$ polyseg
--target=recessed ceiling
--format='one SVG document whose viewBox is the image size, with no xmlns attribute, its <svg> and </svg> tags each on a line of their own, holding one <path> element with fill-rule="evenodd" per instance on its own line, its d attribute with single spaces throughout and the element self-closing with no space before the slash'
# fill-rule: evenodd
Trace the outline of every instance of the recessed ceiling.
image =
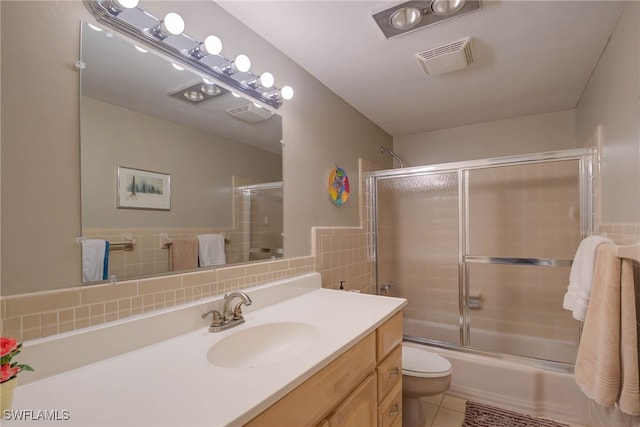
<svg viewBox="0 0 640 427">
<path fill-rule="evenodd" d="M 575 107 L 600 56 L 627 2 L 604 1 L 482 1 L 482 10 L 426 27 L 392 39 L 386 39 L 372 18 L 373 13 L 395 5 L 387 2 L 355 1 L 289 1 L 219 1 L 221 6 L 299 64 L 335 93 L 392 136 L 401 136 L 509 118 L 571 109 Z M 464 70 L 437 76 L 426 76 L 415 58 L 415 53 L 456 41 L 471 36 L 474 44 L 474 63 Z"/>
</svg>

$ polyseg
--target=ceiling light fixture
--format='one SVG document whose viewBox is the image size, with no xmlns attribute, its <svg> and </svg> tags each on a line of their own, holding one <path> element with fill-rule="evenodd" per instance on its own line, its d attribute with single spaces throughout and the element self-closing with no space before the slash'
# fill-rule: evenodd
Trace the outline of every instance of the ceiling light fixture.
<svg viewBox="0 0 640 427">
<path fill-rule="evenodd" d="M 481 9 L 480 0 L 435 0 L 421 1 L 411 0 L 384 10 L 377 12 L 372 15 L 374 19 L 387 39 L 392 38 L 426 26 L 457 17 Z"/>
<path fill-rule="evenodd" d="M 188 87 L 176 91 L 168 94 L 172 98 L 192 104 L 200 104 L 230 92 L 214 84 L 204 84 L 201 82 L 197 82 Z"/>
<path fill-rule="evenodd" d="M 222 54 L 222 42 L 218 37 L 211 35 L 200 41 L 184 33 L 185 23 L 181 16 L 173 12 L 166 15 L 163 19 L 157 18 L 152 14 L 138 6 L 138 0 L 83 0 L 84 5 L 100 23 L 117 30 L 134 41 L 138 45 L 152 48 L 175 64 L 183 68 L 187 67 L 201 76 L 206 84 L 213 83 L 225 93 L 230 92 L 240 93 L 268 107 L 279 108 L 284 101 L 293 98 L 293 89 L 289 86 L 285 86 L 280 89 L 273 86 L 275 80 L 272 74 L 266 72 L 258 75 L 251 72 L 251 60 L 245 55 L 239 55 L 234 59 L 230 59 Z M 207 94 L 200 82 L 194 91 Z M 187 100 L 182 90 L 176 98 Z"/>
<path fill-rule="evenodd" d="M 436 15 L 447 16 L 457 12 L 466 4 L 466 0 L 434 0 L 431 5 L 431 9 Z"/>
</svg>

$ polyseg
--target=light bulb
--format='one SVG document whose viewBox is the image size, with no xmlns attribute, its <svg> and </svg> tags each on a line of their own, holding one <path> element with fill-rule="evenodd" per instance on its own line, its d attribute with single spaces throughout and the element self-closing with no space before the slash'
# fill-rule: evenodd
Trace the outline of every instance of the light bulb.
<svg viewBox="0 0 640 427">
<path fill-rule="evenodd" d="M 237 71 L 242 72 L 248 72 L 251 67 L 251 63 L 250 59 L 246 55 L 240 54 L 235 58 L 234 63 L 234 67 Z"/>
<path fill-rule="evenodd" d="M 208 35 L 205 39 L 202 45 L 206 53 L 214 55 L 220 54 L 222 50 L 222 44 L 221 40 L 217 37 L 213 35 Z"/>
<path fill-rule="evenodd" d="M 280 89 L 280 93 L 283 99 L 285 100 L 289 100 L 293 98 L 294 92 L 292 87 L 288 86 L 285 86 Z"/>
<path fill-rule="evenodd" d="M 185 29 L 185 25 L 184 21 L 180 15 L 173 12 L 169 12 L 164 18 L 161 25 L 166 32 L 173 35 L 177 35 L 182 33 Z"/>
<path fill-rule="evenodd" d="M 130 9 L 134 8 L 138 5 L 139 1 L 137 0 L 114 0 L 116 4 L 123 8 Z"/>
<path fill-rule="evenodd" d="M 260 84 L 263 88 L 271 88 L 274 84 L 275 82 L 274 77 L 271 73 L 267 72 L 265 72 L 261 74 L 259 78 Z"/>
<path fill-rule="evenodd" d="M 135 8 L 138 4 L 138 0 L 103 0 L 102 4 L 112 15 L 117 16 L 126 9 L 130 9 Z"/>
</svg>

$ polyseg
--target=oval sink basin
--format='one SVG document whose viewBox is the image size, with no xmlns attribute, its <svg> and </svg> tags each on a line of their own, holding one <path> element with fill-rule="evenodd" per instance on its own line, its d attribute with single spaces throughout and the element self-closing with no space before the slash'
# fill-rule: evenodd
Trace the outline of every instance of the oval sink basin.
<svg viewBox="0 0 640 427">
<path fill-rule="evenodd" d="M 292 358 L 300 354 L 309 348 L 319 334 L 319 329 L 309 324 L 298 322 L 279 322 L 260 325 L 239 331 L 215 343 L 208 351 L 207 358 L 210 363 L 216 366 L 227 368 L 253 368 L 265 366 L 281 362 Z"/>
</svg>

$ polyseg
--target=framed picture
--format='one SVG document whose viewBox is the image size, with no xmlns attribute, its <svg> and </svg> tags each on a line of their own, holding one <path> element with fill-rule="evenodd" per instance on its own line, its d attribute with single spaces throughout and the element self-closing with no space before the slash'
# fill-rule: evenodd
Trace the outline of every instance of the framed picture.
<svg viewBox="0 0 640 427">
<path fill-rule="evenodd" d="M 169 174 L 118 166 L 117 179 L 117 208 L 140 209 L 170 210 L 170 200 L 171 194 Z"/>
</svg>

